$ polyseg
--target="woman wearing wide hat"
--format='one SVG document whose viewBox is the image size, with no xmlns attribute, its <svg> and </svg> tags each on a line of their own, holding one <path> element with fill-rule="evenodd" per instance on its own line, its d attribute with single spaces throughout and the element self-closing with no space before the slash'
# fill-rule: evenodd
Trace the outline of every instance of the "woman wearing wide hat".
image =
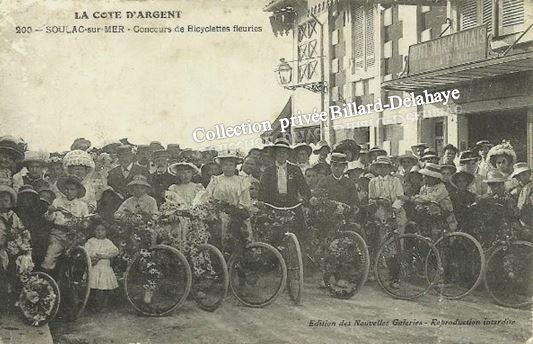
<svg viewBox="0 0 533 344">
<path fill-rule="evenodd" d="M 331 149 L 327 141 L 322 140 L 317 143 L 317 147 L 313 150 L 313 154 L 318 155 L 318 163 L 327 163 L 327 158 L 331 151 Z"/>
<path fill-rule="evenodd" d="M 305 170 L 309 168 L 310 166 L 309 159 L 311 155 L 313 150 L 312 150 L 311 146 L 305 143 L 301 143 L 294 145 L 293 150 L 294 160 L 296 165 L 298 165 L 301 169 L 303 174 L 305 174 Z"/>
</svg>

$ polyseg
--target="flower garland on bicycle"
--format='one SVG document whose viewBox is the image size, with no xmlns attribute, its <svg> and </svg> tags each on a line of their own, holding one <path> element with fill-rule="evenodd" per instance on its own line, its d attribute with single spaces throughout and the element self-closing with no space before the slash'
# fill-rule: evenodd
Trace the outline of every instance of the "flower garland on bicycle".
<svg viewBox="0 0 533 344">
<path fill-rule="evenodd" d="M 18 295 L 17 291 L 21 289 L 22 293 L 16 304 L 21 310 L 23 315 L 32 325 L 37 326 L 50 317 L 57 301 L 57 295 L 48 282 L 38 275 L 29 275 L 34 267 L 31 256 L 31 236 L 13 210 L 17 200 L 17 194 L 11 187 L 0 184 L 0 281 L 7 284 L 8 295 L 7 304 L 11 304 Z"/>
</svg>

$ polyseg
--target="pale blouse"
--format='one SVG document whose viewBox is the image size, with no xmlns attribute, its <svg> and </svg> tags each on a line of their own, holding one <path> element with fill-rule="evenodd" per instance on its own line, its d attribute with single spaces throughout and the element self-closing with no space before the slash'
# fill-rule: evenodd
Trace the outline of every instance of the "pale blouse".
<svg viewBox="0 0 533 344">
<path fill-rule="evenodd" d="M 400 196 L 404 196 L 404 192 L 402 184 L 399 178 L 389 175 L 384 176 L 378 176 L 371 179 L 369 183 L 368 190 L 368 198 L 371 199 L 384 198 L 388 200 L 393 203 L 393 207 L 398 208 L 402 206 L 402 202 L 399 200 Z"/>
<path fill-rule="evenodd" d="M 139 214 L 143 213 L 150 214 L 154 215 L 158 213 L 158 209 L 156 200 L 152 197 L 146 194 L 139 197 L 133 196 L 127 199 L 121 204 L 119 208 L 115 213 L 115 217 L 119 217 L 124 216 L 125 212 L 129 212 L 135 214 Z"/>
<path fill-rule="evenodd" d="M 249 209 L 252 203 L 249 191 L 250 183 L 249 178 L 239 175 L 234 175 L 230 177 L 227 177 L 223 175 L 213 176 L 207 187 L 203 199 L 209 201 L 207 200 L 213 199 L 227 202 L 235 206 L 240 205 Z"/>
<path fill-rule="evenodd" d="M 183 206 L 188 209 L 192 207 L 197 196 L 202 193 L 205 192 L 205 188 L 200 184 L 190 182 L 186 184 L 173 184 L 167 189 L 171 192 L 175 193 L 178 197 Z"/>
<path fill-rule="evenodd" d="M 68 200 L 66 197 L 62 196 L 57 198 L 53 200 L 52 206 L 58 209 L 63 209 L 70 213 L 75 217 L 81 217 L 89 215 L 89 210 L 87 204 L 81 199 Z M 48 215 L 49 219 L 56 224 L 61 225 L 66 225 L 67 223 L 68 216 L 59 211 L 56 211 Z"/>
<path fill-rule="evenodd" d="M 446 187 L 443 183 L 439 183 L 432 186 L 423 185 L 418 195 L 414 195 L 414 199 L 423 202 L 434 202 L 439 204 L 442 209 L 452 213 L 453 209 L 453 206 Z"/>
</svg>

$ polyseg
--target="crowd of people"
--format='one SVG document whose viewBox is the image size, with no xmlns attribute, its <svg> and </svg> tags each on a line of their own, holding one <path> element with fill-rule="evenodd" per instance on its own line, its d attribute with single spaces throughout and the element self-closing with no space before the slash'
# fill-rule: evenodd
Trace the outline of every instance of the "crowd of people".
<svg viewBox="0 0 533 344">
<path fill-rule="evenodd" d="M 281 138 L 270 144 L 252 149 L 244 154 L 228 151 L 182 149 L 178 144 L 163 145 L 156 141 L 146 145 L 133 145 L 126 139 L 97 148 L 84 138 L 75 139 L 69 152 L 49 153 L 28 149 L 23 140 L 9 136 L 0 137 L 0 267 L 11 271 L 32 265 L 47 272 L 52 272 L 65 247 L 65 228 L 70 217 L 82 217 L 97 213 L 103 219 L 92 224 L 94 232 L 85 245 L 93 261 L 91 288 L 101 291 L 116 288 L 118 284 L 108 261 L 118 254 L 117 246 L 106 237 L 111 228 L 104 223 L 137 214 L 157 216 L 171 203 L 181 209 L 188 209 L 211 200 L 218 200 L 254 212 L 262 201 L 280 207 L 289 207 L 299 203 L 314 204 L 321 198 L 331 199 L 358 208 L 371 204 L 378 206 L 374 216 L 393 208 L 398 228 L 403 232 L 410 219 L 410 204 L 436 202 L 444 213 L 449 231 L 465 230 L 469 214 L 466 210 L 471 204 L 484 200 L 491 200 L 503 206 L 514 219 L 526 229 L 523 234 L 530 240 L 533 223 L 533 184 L 528 164 L 518 160 L 513 148 L 507 141 L 495 145 L 487 140 L 479 141 L 470 149 L 461 152 L 451 144 L 445 146 L 441 157 L 425 143 L 414 144 L 411 152 L 398 156 L 391 156 L 381 147 L 366 148 L 349 138 L 332 147 L 324 140 L 315 145 L 303 143 L 293 145 Z M 301 225 L 297 234 L 305 239 L 305 226 Z"/>
</svg>

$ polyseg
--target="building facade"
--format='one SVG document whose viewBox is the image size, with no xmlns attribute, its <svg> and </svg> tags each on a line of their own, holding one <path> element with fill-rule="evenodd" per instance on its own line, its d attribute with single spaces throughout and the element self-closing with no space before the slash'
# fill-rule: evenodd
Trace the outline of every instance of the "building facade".
<svg viewBox="0 0 533 344">
<path fill-rule="evenodd" d="M 533 161 L 532 83 L 533 1 L 523 0 L 270 0 L 265 8 L 274 24 L 284 22 L 285 33 L 292 34 L 295 53 L 290 58 L 293 75 L 288 87 L 295 90 L 292 97 L 292 114 L 308 113 L 335 105 L 341 106 L 347 103 L 372 104 L 381 99 L 385 105 L 391 95 L 404 98 L 412 94 L 458 89 L 461 95 L 459 99 L 446 105 L 421 105 L 413 107 L 402 107 L 324 123 L 320 128 L 295 127 L 291 129 L 293 142 L 315 142 L 309 136 L 297 134 L 312 130 L 319 131 L 318 135 L 333 144 L 347 138 L 355 139 L 358 143 L 383 147 L 393 155 L 403 154 L 416 142 L 425 142 L 439 152 L 445 144 L 451 143 L 464 150 L 480 139 L 488 139 L 495 143 L 508 139 L 515 146 L 520 160 Z M 316 84 L 326 85 L 323 92 L 310 92 Z M 279 32 L 279 26 L 273 25 L 274 32 Z"/>
</svg>

